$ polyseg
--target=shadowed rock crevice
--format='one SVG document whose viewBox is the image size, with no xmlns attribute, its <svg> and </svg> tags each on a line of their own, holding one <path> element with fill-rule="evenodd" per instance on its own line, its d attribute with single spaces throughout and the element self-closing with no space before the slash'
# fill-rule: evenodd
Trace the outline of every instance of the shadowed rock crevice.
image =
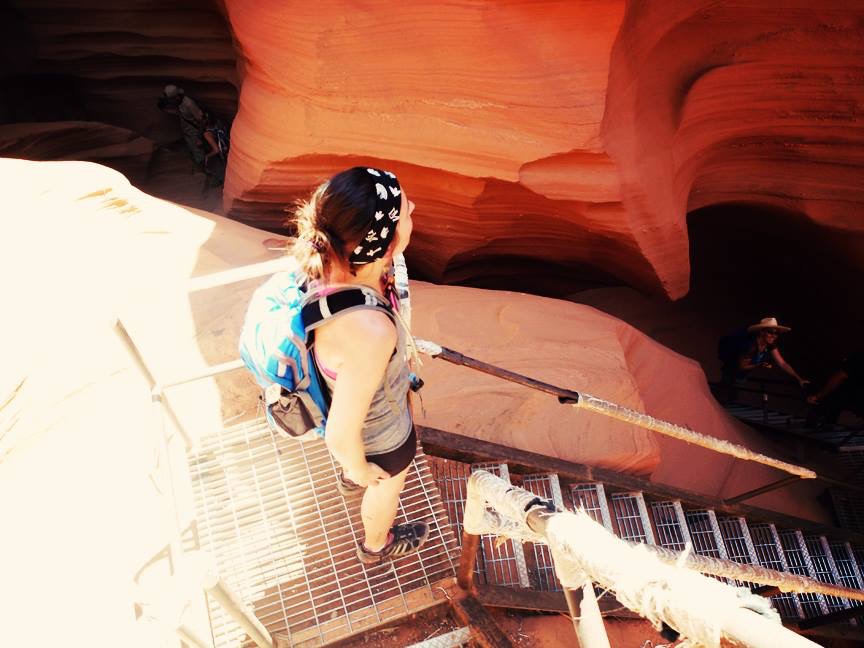
<svg viewBox="0 0 864 648">
<path fill-rule="evenodd" d="M 774 316 L 794 330 L 780 341 L 784 355 L 801 373 L 817 378 L 829 370 L 842 356 L 860 345 L 864 326 L 864 287 L 859 279 L 864 271 L 861 251 L 864 247 L 864 236 L 818 226 L 799 213 L 755 203 L 734 203 L 706 207 L 690 213 L 688 217 L 693 268 L 690 294 L 681 304 L 712 316 L 717 333 L 727 332 L 769 316 Z"/>
<path fill-rule="evenodd" d="M 101 162 L 124 173 L 133 183 L 155 193 L 182 201 L 199 198 L 203 176 L 195 178 L 195 168 L 181 141 L 177 118 L 160 112 L 155 103 L 166 83 L 176 83 L 222 119 L 229 120 L 236 114 L 238 87 L 236 60 L 230 28 L 218 3 L 213 0 L 185 0 L 181 2 L 135 0 L 116 6 L 94 0 L 82 0 L 71 5 L 62 2 L 34 3 L 13 0 L 0 9 L 0 38 L 3 42 L 4 68 L 0 75 L 0 151 L 6 156 L 37 160 L 81 160 Z"/>
</svg>

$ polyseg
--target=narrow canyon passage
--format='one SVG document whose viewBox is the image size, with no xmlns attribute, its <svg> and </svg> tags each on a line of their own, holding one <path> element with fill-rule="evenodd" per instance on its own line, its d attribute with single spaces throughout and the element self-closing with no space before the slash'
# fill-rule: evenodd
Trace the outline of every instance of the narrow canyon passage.
<svg viewBox="0 0 864 648">
<path fill-rule="evenodd" d="M 863 344 L 864 320 L 864 288 L 861 281 L 864 237 L 817 226 L 801 215 L 753 204 L 730 204 L 703 208 L 689 214 L 691 270 L 691 291 L 682 301 L 682 306 L 705 315 L 719 330 L 727 332 L 769 316 L 777 317 L 782 324 L 793 327 L 793 331 L 782 339 L 781 347 L 787 359 L 809 377 L 819 378 L 847 353 Z"/>
</svg>

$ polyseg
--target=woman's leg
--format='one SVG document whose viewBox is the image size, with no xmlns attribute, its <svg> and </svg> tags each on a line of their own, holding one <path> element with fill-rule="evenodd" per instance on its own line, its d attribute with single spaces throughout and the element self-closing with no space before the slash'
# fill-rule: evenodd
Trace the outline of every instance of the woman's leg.
<svg viewBox="0 0 864 648">
<path fill-rule="evenodd" d="M 364 529 L 365 538 L 364 543 L 366 549 L 370 551 L 378 551 L 383 548 L 387 541 L 388 533 L 395 519 L 398 508 L 399 497 L 403 488 L 410 465 L 399 473 L 366 489 L 361 505 L 361 517 Z"/>
</svg>

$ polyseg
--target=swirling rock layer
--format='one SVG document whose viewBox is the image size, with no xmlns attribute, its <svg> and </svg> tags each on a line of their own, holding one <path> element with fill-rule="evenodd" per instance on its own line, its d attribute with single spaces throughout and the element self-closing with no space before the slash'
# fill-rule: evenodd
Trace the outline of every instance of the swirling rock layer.
<svg viewBox="0 0 864 648">
<path fill-rule="evenodd" d="M 448 3 L 419 2 L 362 7 L 335 0 L 313 4 L 227 1 L 227 12 L 246 63 L 225 203 L 231 215 L 262 226 L 279 227 L 284 220 L 283 206 L 332 172 L 349 164 L 378 164 L 397 170 L 418 206 L 417 239 L 412 260 L 425 276 L 440 281 L 464 281 L 502 273 L 502 266 L 544 262 L 577 276 L 587 268 L 605 283 L 623 282 L 678 298 L 688 290 L 689 274 L 687 211 L 719 202 L 740 201 L 778 205 L 832 228 L 860 232 L 861 177 L 862 29 L 859 5 L 833 0 L 819 5 L 789 0 L 767 4 L 673 0 L 661 4 L 641 2 Z"/>
<path fill-rule="evenodd" d="M 864 270 L 862 208 L 864 37 L 861 2 L 784 0 L 769 2 L 689 0 L 599 0 L 484 3 L 475 1 L 358 4 L 340 0 L 311 3 L 227 0 L 136 1 L 115 8 L 92 0 L 11 3 L 0 9 L 0 42 L 6 54 L 0 97 L 0 121 L 15 128 L 0 134 L 6 156 L 100 160 L 128 174 L 135 183 L 175 198 L 189 191 L 192 166 L 179 141 L 177 119 L 158 113 L 153 102 L 166 82 L 176 82 L 226 118 L 235 113 L 238 75 L 243 84 L 224 201 L 230 215 L 255 225 L 281 228 L 285 205 L 340 168 L 353 164 L 376 164 L 397 170 L 419 210 L 412 264 L 427 279 L 565 295 L 593 285 L 625 284 L 676 298 L 688 292 L 690 272 L 687 214 L 721 204 L 761 205 L 842 235 L 825 252 Z"/>
<path fill-rule="evenodd" d="M 862 3 L 835 1 L 818 4 L 790 1 L 766 3 L 670 1 L 659 4 L 634 0 L 629 5 L 612 57 L 602 140 L 619 169 L 624 203 L 631 223 L 645 231 L 643 251 L 656 267 L 664 267 L 668 293 L 677 297 L 687 290 L 687 212 L 710 205 L 742 202 L 778 208 L 826 227 L 850 233 L 860 243 L 864 222 L 860 217 L 864 188 L 860 180 L 864 171 L 864 124 L 860 115 L 864 99 L 864 24 L 861 20 Z"/>
<path fill-rule="evenodd" d="M 559 3 L 451 3 L 417 2 L 363 7 L 333 1 L 313 4 L 227 2 L 228 15 L 247 62 L 225 197 L 229 214 L 259 225 L 277 228 L 284 220 L 282 206 L 340 167 L 352 164 L 380 164 L 401 174 L 405 188 L 418 205 L 417 237 L 411 259 L 425 277 L 456 282 L 481 275 L 502 260 L 539 260 L 562 267 L 589 266 L 614 280 L 659 285 L 652 269 L 641 256 L 621 205 L 617 170 L 599 143 L 610 54 L 623 13 L 623 2 Z"/>
</svg>

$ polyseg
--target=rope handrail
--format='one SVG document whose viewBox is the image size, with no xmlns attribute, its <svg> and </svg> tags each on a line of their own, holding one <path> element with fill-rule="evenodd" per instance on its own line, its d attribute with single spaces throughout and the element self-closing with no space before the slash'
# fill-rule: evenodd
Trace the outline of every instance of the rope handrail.
<svg viewBox="0 0 864 648">
<path fill-rule="evenodd" d="M 817 473 L 811 469 L 786 462 L 754 451 L 726 440 L 699 433 L 689 428 L 654 417 L 596 397 L 584 392 L 577 392 L 539 381 L 467 356 L 427 340 L 415 339 L 418 350 L 435 358 L 439 358 L 519 384 L 557 396 L 561 403 L 588 410 L 619 420 L 626 422 L 708 449 L 744 460 L 764 464 L 805 479 L 814 479 L 818 477 Z"/>
<path fill-rule="evenodd" d="M 688 639 L 686 645 L 719 648 L 722 637 L 752 648 L 812 647 L 816 644 L 782 626 L 779 616 L 770 606 L 770 602 L 744 588 L 736 588 L 699 573 L 677 563 L 670 564 L 642 545 L 635 546 L 617 537 L 582 511 L 550 512 L 534 494 L 482 470 L 478 470 L 469 477 L 463 522 L 465 533 L 473 535 L 494 534 L 520 541 L 545 542 L 550 550 L 559 580 L 566 589 L 573 590 L 592 582 L 613 593 L 621 604 L 643 616 L 659 629 L 664 623 Z"/>
<path fill-rule="evenodd" d="M 722 439 L 702 434 L 688 428 L 609 402 L 586 393 L 568 390 L 536 380 L 466 356 L 426 340 L 415 339 L 417 350 L 433 357 L 437 357 L 557 396 L 560 402 L 601 414 L 605 416 L 626 422 L 696 445 L 738 458 L 763 464 L 806 479 L 818 478 L 816 471 L 776 459 Z M 162 396 L 163 389 L 242 368 L 242 360 L 236 359 L 178 378 L 166 383 L 154 382 L 154 396 Z M 129 344 L 134 348 L 129 335 L 125 334 Z"/>
<path fill-rule="evenodd" d="M 688 551 L 678 552 L 655 545 L 644 545 L 637 545 L 646 549 L 668 564 L 683 565 L 705 574 L 736 579 L 763 585 L 775 586 L 782 592 L 813 593 L 855 600 L 864 601 L 864 591 L 824 582 L 789 572 L 782 572 L 756 565 L 740 563 L 728 560 L 695 554 Z"/>
</svg>

